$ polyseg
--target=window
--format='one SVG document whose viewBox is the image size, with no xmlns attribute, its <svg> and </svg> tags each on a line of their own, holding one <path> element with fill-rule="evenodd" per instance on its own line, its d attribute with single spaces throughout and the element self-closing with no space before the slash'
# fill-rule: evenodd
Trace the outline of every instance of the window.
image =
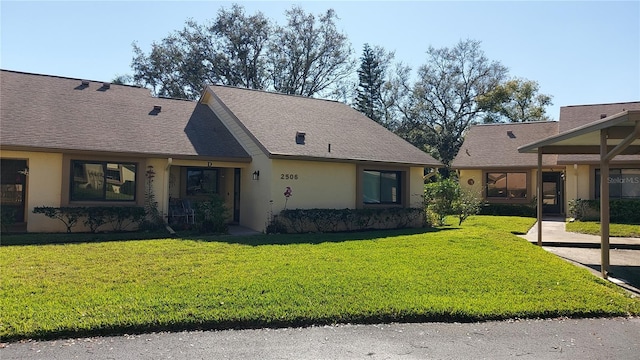
<svg viewBox="0 0 640 360">
<path fill-rule="evenodd" d="M 133 163 L 121 163 L 94 161 L 87 161 L 73 160 L 71 163 L 71 180 L 70 199 L 73 201 L 135 201 L 137 165 Z"/>
<path fill-rule="evenodd" d="M 363 176 L 363 201 L 367 204 L 401 204 L 401 172 L 397 171 L 385 171 L 365 170 Z"/>
<path fill-rule="evenodd" d="M 218 169 L 200 168 L 187 168 L 187 185 L 186 194 L 190 196 L 218 194 Z"/>
<path fill-rule="evenodd" d="M 631 199 L 640 199 L 640 169 L 610 169 L 609 180 L 608 178 L 610 197 L 612 199 L 622 199 L 626 198 Z M 600 171 L 598 168 L 595 172 L 595 196 L 598 200 L 600 197 Z"/>
<path fill-rule="evenodd" d="M 486 198 L 493 198 L 518 199 L 527 199 L 527 178 L 526 173 L 512 172 L 492 172 L 486 174 Z"/>
</svg>

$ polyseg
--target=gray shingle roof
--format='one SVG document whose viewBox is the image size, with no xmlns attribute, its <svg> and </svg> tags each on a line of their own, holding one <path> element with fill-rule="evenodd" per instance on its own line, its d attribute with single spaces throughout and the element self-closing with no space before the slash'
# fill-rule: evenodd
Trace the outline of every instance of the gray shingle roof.
<svg viewBox="0 0 640 360">
<path fill-rule="evenodd" d="M 592 122 L 600 120 L 602 116 L 610 116 L 626 110 L 640 110 L 640 102 L 626 102 L 622 103 L 598 104 L 560 107 L 560 132 L 564 132 Z M 558 163 L 562 164 L 581 163 L 599 163 L 599 155 L 558 155 Z M 640 162 L 640 155 L 618 155 L 612 161 L 612 163 L 633 161 L 634 162 Z"/>
<path fill-rule="evenodd" d="M 33 74 L 2 70 L 0 76 L 0 145 L 4 148 L 26 148 L 53 151 L 86 151 L 144 155 L 151 156 L 220 159 L 240 161 L 249 161 L 250 157 L 206 105 L 191 101 L 152 97 L 148 89 L 112 84 L 107 88 L 100 82 L 89 81 L 85 86 L 80 79 Z M 154 111 L 154 106 L 161 106 L 160 112 Z"/>
<path fill-rule="evenodd" d="M 544 122 L 514 123 L 501 124 L 473 125 L 467 133 L 463 144 L 452 164 L 452 168 L 472 168 L 537 167 L 537 154 L 523 154 L 518 152 L 518 147 L 557 134 L 558 130 L 558 122 Z M 543 160 L 543 165 L 555 165 L 557 155 L 544 155 Z"/>
<path fill-rule="evenodd" d="M 347 105 L 339 102 L 222 86 L 210 86 L 215 95 L 257 141 L 269 156 L 341 161 L 370 161 L 418 165 L 423 166 L 443 166 L 438 161 Z M 296 143 L 296 132 L 305 132 L 305 145 Z"/>
</svg>

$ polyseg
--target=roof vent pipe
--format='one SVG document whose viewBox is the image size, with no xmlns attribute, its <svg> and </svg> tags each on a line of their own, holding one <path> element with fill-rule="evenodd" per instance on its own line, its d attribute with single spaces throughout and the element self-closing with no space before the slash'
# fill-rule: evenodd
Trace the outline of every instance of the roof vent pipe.
<svg viewBox="0 0 640 360">
<path fill-rule="evenodd" d="M 153 111 L 156 112 L 160 113 L 158 112 L 160 112 L 162 107 L 158 105 L 156 105 L 153 107 Z"/>
<path fill-rule="evenodd" d="M 600 119 L 603 119 L 607 117 L 607 114 L 601 114 L 600 117 Z"/>
<path fill-rule="evenodd" d="M 89 86 L 89 81 L 87 80 L 82 80 L 81 85 L 84 86 Z"/>
<path fill-rule="evenodd" d="M 111 84 L 107 82 L 104 82 L 102 86 L 104 89 L 109 89 Z"/>
</svg>

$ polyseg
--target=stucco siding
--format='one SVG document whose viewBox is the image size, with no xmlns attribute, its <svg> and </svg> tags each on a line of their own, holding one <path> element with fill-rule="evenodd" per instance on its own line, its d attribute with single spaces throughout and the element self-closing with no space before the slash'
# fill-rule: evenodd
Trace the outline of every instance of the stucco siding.
<svg viewBox="0 0 640 360">
<path fill-rule="evenodd" d="M 284 194 L 286 187 L 291 187 L 293 195 L 286 202 L 286 207 L 290 209 L 301 208 L 301 209 L 320 208 L 334 209 L 355 208 L 356 193 L 356 164 L 287 160 L 273 160 L 271 179 L 272 187 L 271 191 L 274 209 L 279 211 L 285 208 L 285 198 Z"/>
<path fill-rule="evenodd" d="M 482 197 L 484 196 L 483 191 L 483 171 L 474 169 L 464 169 L 460 171 L 459 179 L 461 188 L 468 189 L 476 193 Z"/>
<path fill-rule="evenodd" d="M 42 214 L 33 214 L 33 208 L 41 206 L 49 206 L 56 207 L 60 206 L 61 200 L 62 176 L 62 154 L 58 153 L 29 152 L 15 151 L 2 151 L 1 156 L 8 159 L 21 159 L 26 160 L 29 168 L 29 174 L 26 179 L 26 187 L 25 220 L 28 232 L 57 232 L 66 231 L 65 227 L 59 220 L 55 220 L 48 218 Z"/>
<path fill-rule="evenodd" d="M 409 171 L 410 180 L 409 183 L 410 187 L 408 190 L 410 195 L 408 207 L 415 208 L 422 208 L 424 203 L 424 168 L 420 167 L 412 167 Z"/>
</svg>

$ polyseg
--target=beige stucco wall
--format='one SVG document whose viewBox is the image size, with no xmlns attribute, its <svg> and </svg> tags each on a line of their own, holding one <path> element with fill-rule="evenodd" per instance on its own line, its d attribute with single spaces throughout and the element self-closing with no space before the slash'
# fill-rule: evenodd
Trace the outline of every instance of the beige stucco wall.
<svg viewBox="0 0 640 360">
<path fill-rule="evenodd" d="M 271 199 L 273 203 L 274 211 L 284 209 L 286 199 L 284 193 L 287 186 L 291 187 L 293 195 L 287 201 L 287 208 L 291 209 L 300 208 L 304 209 L 317 208 L 337 209 L 354 208 L 356 199 L 356 165 L 348 163 L 336 163 L 313 161 L 273 160 L 271 178 Z"/>
<path fill-rule="evenodd" d="M 424 168 L 420 167 L 413 167 L 409 169 L 410 182 L 409 180 L 410 187 L 409 192 L 410 190 L 409 202 L 408 207 L 417 208 L 422 208 L 424 199 Z"/>
<path fill-rule="evenodd" d="M 25 218 L 28 232 L 63 232 L 67 230 L 60 221 L 48 218 L 42 214 L 32 214 L 34 207 L 43 206 L 49 206 L 56 207 L 60 206 L 62 182 L 62 154 L 56 153 L 28 152 L 18 151 L 2 151 L 1 158 L 26 160 L 29 168 L 29 174 L 26 179 L 26 191 Z"/>
<path fill-rule="evenodd" d="M 469 189 L 476 193 L 480 196 L 484 196 L 483 191 L 483 171 L 474 169 L 463 169 L 459 171 L 459 179 L 461 188 L 465 189 Z M 469 184 L 469 180 L 472 180 L 473 184 L 471 185 Z"/>
<path fill-rule="evenodd" d="M 590 173 L 591 165 L 570 165 L 566 167 L 566 179 L 565 183 L 566 191 L 566 201 L 565 206 L 568 206 L 568 202 L 571 200 L 580 199 L 590 199 L 590 181 L 591 183 Z"/>
</svg>

